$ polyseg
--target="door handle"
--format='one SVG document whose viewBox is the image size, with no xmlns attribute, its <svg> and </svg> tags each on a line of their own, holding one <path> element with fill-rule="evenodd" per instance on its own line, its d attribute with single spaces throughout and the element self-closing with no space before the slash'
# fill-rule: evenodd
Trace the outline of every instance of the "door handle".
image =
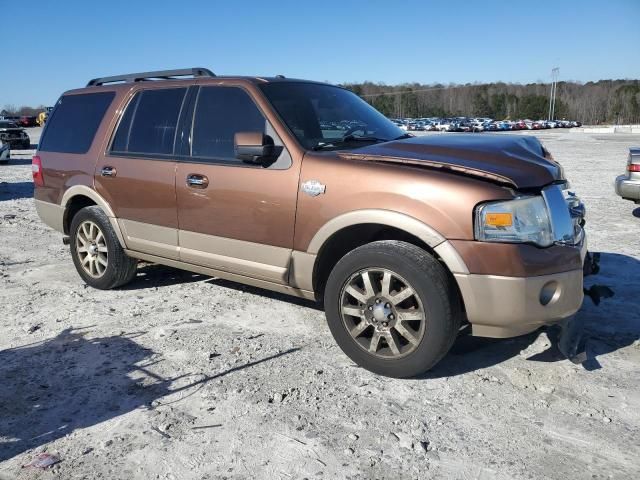
<svg viewBox="0 0 640 480">
<path fill-rule="evenodd" d="M 110 166 L 103 166 L 101 170 L 101 176 L 106 177 L 115 177 L 117 173 L 116 169 Z"/>
<path fill-rule="evenodd" d="M 202 189 L 207 188 L 209 184 L 209 180 L 205 175 L 195 174 L 189 174 L 186 178 L 186 183 L 188 187 Z"/>
</svg>

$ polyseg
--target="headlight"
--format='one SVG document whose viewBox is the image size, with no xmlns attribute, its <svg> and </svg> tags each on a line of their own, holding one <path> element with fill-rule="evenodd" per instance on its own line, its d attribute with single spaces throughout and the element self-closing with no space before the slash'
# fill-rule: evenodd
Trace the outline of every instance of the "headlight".
<svg viewBox="0 0 640 480">
<path fill-rule="evenodd" d="M 547 247 L 554 243 L 551 221 L 545 200 L 540 196 L 518 198 L 513 200 L 483 204 L 476 209 L 475 232 L 476 240 L 490 242 L 523 243 L 533 243 L 542 247 Z"/>
</svg>

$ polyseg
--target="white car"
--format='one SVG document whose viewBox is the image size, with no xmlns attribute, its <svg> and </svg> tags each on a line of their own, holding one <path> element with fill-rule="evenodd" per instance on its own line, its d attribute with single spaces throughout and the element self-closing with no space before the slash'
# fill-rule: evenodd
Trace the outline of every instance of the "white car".
<svg viewBox="0 0 640 480">
<path fill-rule="evenodd" d="M 443 120 L 443 121 L 436 123 L 436 129 L 439 131 L 450 131 L 450 130 L 452 126 L 450 121 Z"/>
<path fill-rule="evenodd" d="M 10 158 L 10 148 L 9 144 L 4 142 L 0 141 L 0 164 L 7 164 Z"/>
</svg>

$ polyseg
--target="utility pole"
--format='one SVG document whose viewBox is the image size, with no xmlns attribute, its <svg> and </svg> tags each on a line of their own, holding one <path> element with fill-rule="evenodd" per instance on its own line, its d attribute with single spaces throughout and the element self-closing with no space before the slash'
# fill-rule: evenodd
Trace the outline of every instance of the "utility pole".
<svg viewBox="0 0 640 480">
<path fill-rule="evenodd" d="M 557 82 L 559 75 L 559 67 L 554 67 L 551 72 L 551 88 L 550 99 L 548 120 L 550 121 L 554 119 L 555 113 L 555 106 L 557 90 Z"/>
</svg>

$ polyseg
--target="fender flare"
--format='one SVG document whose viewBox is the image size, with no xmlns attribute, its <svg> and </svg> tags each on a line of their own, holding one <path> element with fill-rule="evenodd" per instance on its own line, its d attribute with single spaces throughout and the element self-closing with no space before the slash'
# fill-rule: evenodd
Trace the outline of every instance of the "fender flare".
<svg viewBox="0 0 640 480">
<path fill-rule="evenodd" d="M 65 210 L 65 215 L 69 205 L 75 196 L 82 196 L 90 198 L 98 206 L 103 210 L 109 219 L 112 227 L 116 234 L 122 247 L 126 249 L 126 244 L 116 217 L 113 210 L 106 200 L 93 189 L 85 185 L 75 185 L 68 188 L 64 193 L 61 200 L 61 205 Z"/>
<path fill-rule="evenodd" d="M 360 224 L 380 224 L 400 229 L 420 239 L 437 253 L 452 273 L 470 273 L 463 260 L 450 242 L 436 230 L 418 219 L 402 213 L 381 209 L 364 209 L 345 213 L 333 218 L 324 224 L 316 233 L 310 242 L 306 253 L 317 256 L 322 247 L 332 235 L 345 228 Z"/>
</svg>

